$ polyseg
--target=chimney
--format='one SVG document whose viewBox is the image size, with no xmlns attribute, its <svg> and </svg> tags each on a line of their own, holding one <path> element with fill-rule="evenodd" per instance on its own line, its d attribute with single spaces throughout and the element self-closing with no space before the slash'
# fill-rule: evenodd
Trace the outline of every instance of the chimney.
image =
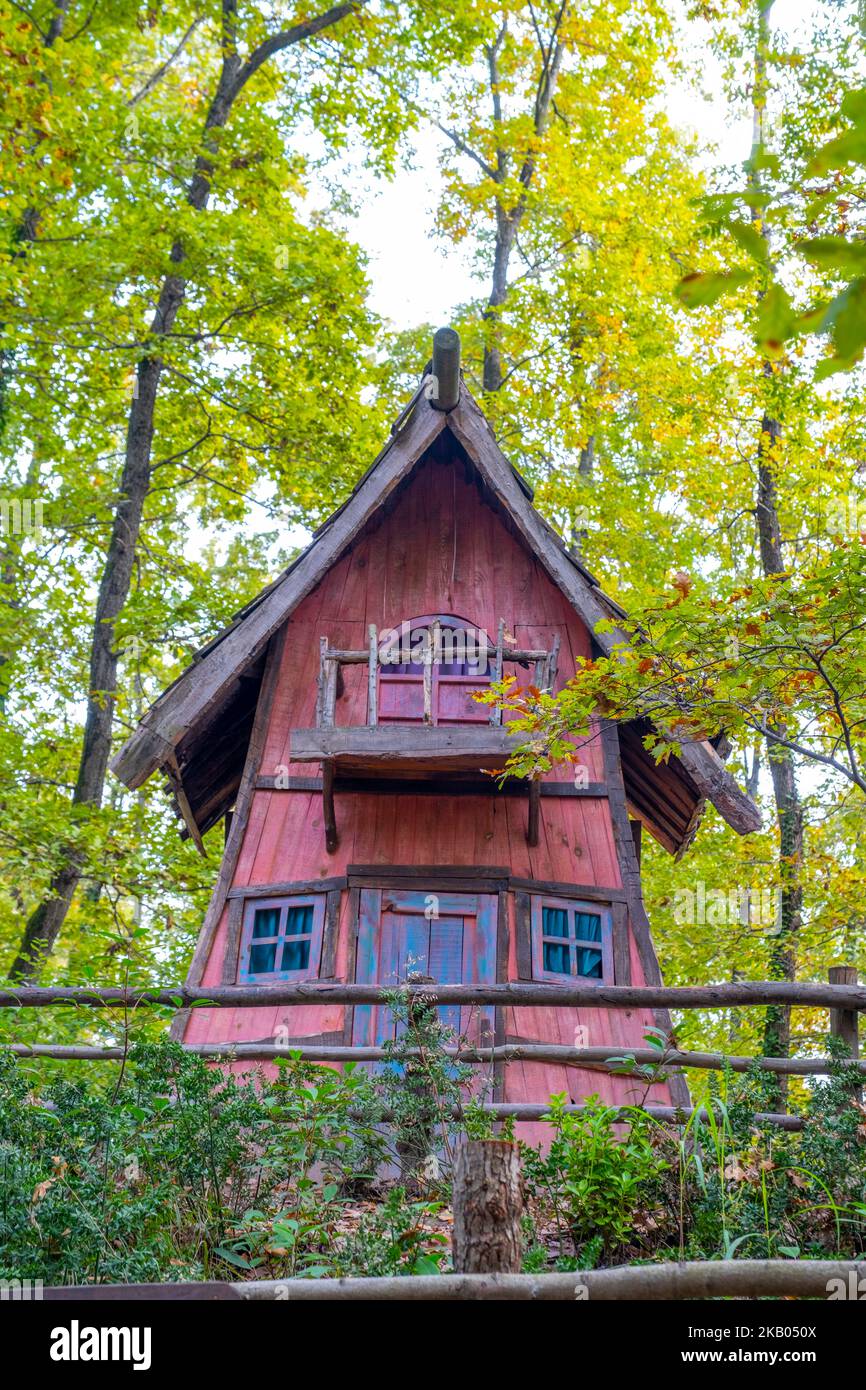
<svg viewBox="0 0 866 1390">
<path fill-rule="evenodd" d="M 460 335 L 452 328 L 445 327 L 436 331 L 433 340 L 432 377 L 428 387 L 427 395 L 433 408 L 448 412 L 458 404 L 460 396 Z"/>
</svg>

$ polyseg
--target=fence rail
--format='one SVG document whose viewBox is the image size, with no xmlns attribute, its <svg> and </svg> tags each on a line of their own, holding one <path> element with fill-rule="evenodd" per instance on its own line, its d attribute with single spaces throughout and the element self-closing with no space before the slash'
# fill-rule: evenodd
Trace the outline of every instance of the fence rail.
<svg viewBox="0 0 866 1390">
<path fill-rule="evenodd" d="M 854 1261 L 810 1260 L 746 1260 L 693 1262 L 618 1267 L 573 1273 L 503 1274 L 453 1274 L 326 1279 L 292 1279 L 222 1283 L 55 1286 L 42 1290 L 44 1300 L 70 1302 L 111 1300 L 148 1301 L 212 1301 L 237 1298 L 249 1301 L 475 1301 L 479 1300 L 596 1302 L 625 1300 L 658 1301 L 725 1298 L 857 1298 L 862 1285 L 863 1265 Z"/>
<path fill-rule="evenodd" d="M 830 1074 L 833 1063 L 829 1057 L 797 1058 L 751 1057 L 680 1050 L 630 1047 L 572 1047 L 556 1044 L 524 1043 L 484 1047 L 441 1047 L 441 1053 L 454 1061 L 469 1064 L 521 1061 L 540 1062 L 574 1066 L 602 1067 L 626 1073 L 642 1065 L 664 1072 L 688 1067 L 704 1070 L 745 1072 L 756 1062 L 762 1069 L 776 1074 L 801 1076 Z M 183 1044 L 185 1052 L 212 1060 L 273 1061 L 294 1056 L 303 1061 L 337 1063 L 393 1060 L 393 1050 L 378 1046 L 225 1042 L 214 1044 Z M 85 1061 L 122 1060 L 129 1050 L 121 1046 L 105 1046 L 1 1043 L 0 1050 L 22 1057 Z M 400 1061 L 425 1056 L 423 1049 L 406 1047 L 400 1049 Z M 866 1060 L 855 1063 L 866 1075 Z"/>
<path fill-rule="evenodd" d="M 401 988 L 410 996 L 434 997 L 437 1004 L 493 1005 L 520 1007 L 583 1007 L 604 1009 L 665 1008 L 718 1009 L 780 1005 L 866 1012 L 866 985 L 767 981 L 695 986 L 645 986 L 577 984 L 568 986 L 522 983 L 476 984 L 407 984 Z M 292 985 L 191 987 L 185 986 L 133 989 L 109 987 L 11 987 L 0 990 L 0 1008 L 40 1008 L 66 1005 L 91 1008 L 114 1007 L 164 1006 L 177 1009 L 203 1006 L 240 1008 L 298 1004 L 387 1004 L 396 992 L 377 985 L 313 982 Z"/>
<path fill-rule="evenodd" d="M 845 1041 L 858 1072 L 866 1074 L 866 1061 L 858 1061 L 858 1015 L 866 1010 L 866 994 L 852 967 L 833 967 L 829 983 L 767 981 L 679 987 L 577 984 L 558 986 L 517 983 L 444 985 L 427 980 L 408 982 L 399 989 L 404 998 L 423 1000 L 426 1005 L 489 1005 L 511 1007 L 632 1009 L 637 1008 L 724 1009 L 776 1005 L 829 1009 L 831 1034 Z M 142 1007 L 165 1007 L 169 1009 L 238 1008 L 300 1004 L 393 1004 L 396 991 L 375 985 L 331 982 L 313 982 L 291 985 L 136 988 L 27 986 L 0 990 L 0 1008 L 66 1007 L 123 1010 L 124 1044 L 1 1043 L 0 1050 L 22 1058 L 79 1061 L 121 1061 L 128 1056 L 128 1013 Z M 491 1046 L 457 1046 L 443 1048 L 449 1058 L 471 1064 L 507 1064 L 515 1061 L 544 1062 L 637 1076 L 643 1083 L 662 1080 L 686 1067 L 705 1070 L 745 1072 L 756 1063 L 764 1071 L 785 1076 L 829 1075 L 833 1065 L 830 1057 L 753 1057 L 667 1048 L 570 1047 L 552 1043 L 506 1042 Z M 252 1042 L 183 1044 L 184 1051 L 207 1059 L 233 1061 L 273 1061 L 294 1056 L 306 1062 L 344 1063 L 388 1060 L 393 1054 L 385 1047 L 263 1041 Z M 482 1108 L 502 1119 L 539 1120 L 549 1111 L 545 1104 L 485 1102 Z M 638 1105 L 656 1118 L 682 1122 L 693 1113 L 689 1106 L 667 1106 Z M 794 1131 L 803 1127 L 799 1116 L 767 1112 L 754 1119 Z M 401 1049 L 401 1061 L 422 1056 L 419 1050 Z M 583 1108 L 578 1102 L 565 1108 L 576 1113 Z"/>
</svg>

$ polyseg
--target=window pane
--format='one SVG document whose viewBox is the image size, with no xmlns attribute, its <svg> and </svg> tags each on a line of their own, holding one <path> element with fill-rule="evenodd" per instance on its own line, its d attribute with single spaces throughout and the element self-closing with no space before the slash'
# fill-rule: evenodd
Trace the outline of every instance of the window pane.
<svg viewBox="0 0 866 1390">
<path fill-rule="evenodd" d="M 598 942 L 602 941 L 601 918 L 598 914 L 577 912 L 575 916 L 575 935 L 577 940 Z"/>
<path fill-rule="evenodd" d="M 542 909 L 542 936 L 567 938 L 569 934 L 568 929 L 568 913 L 566 909 L 552 908 L 545 905 Z"/>
<path fill-rule="evenodd" d="M 252 934 L 253 938 L 272 938 L 277 936 L 279 923 L 280 911 L 278 907 L 256 909 Z"/>
<path fill-rule="evenodd" d="M 313 908 L 312 904 L 297 906 L 290 906 L 287 911 L 285 935 L 303 935 L 312 933 L 313 917 Z"/>
<path fill-rule="evenodd" d="M 253 945 L 250 950 L 250 963 L 249 968 L 250 974 L 270 973 L 274 971 L 277 947 L 275 942 L 267 945 Z"/>
<path fill-rule="evenodd" d="M 569 950 L 568 946 L 554 942 L 544 941 L 543 946 L 543 967 L 545 971 L 570 975 Z"/>
<path fill-rule="evenodd" d="M 600 952 L 589 949 L 577 948 L 577 974 L 583 978 L 602 979 L 602 956 Z"/>
<path fill-rule="evenodd" d="M 293 971 L 304 970 L 308 968 L 310 952 L 310 942 L 308 938 L 304 940 L 287 940 L 283 946 L 281 966 L 281 971 Z"/>
</svg>

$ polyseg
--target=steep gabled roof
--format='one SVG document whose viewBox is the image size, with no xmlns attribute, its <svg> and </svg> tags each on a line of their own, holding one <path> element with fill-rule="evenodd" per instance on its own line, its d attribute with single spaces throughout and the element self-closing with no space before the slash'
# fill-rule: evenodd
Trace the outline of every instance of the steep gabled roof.
<svg viewBox="0 0 866 1390">
<path fill-rule="evenodd" d="M 393 428 L 391 439 L 345 501 L 316 532 L 311 543 L 276 580 L 240 612 L 230 625 L 197 653 L 191 664 L 151 707 L 112 763 L 113 772 L 130 788 L 138 787 L 158 768 L 166 769 L 177 793 L 190 801 L 194 821 L 202 834 L 231 806 L 249 737 L 265 649 L 272 636 L 340 558 L 445 431 L 449 432 L 478 474 L 486 494 L 537 558 L 588 628 L 601 650 L 608 653 L 627 639 L 621 630 L 595 631 L 602 619 L 617 624 L 625 615 L 533 507 L 531 489 L 500 451 L 488 422 L 464 384 L 458 404 L 446 413 L 427 400 L 424 380 Z M 640 816 L 672 853 L 686 847 L 705 798 L 713 801 L 730 826 L 744 834 L 760 827 L 760 815 L 754 803 L 740 789 L 709 742 L 682 742 L 680 756 L 670 759 L 664 771 L 655 768 L 636 739 L 623 767 L 628 795 Z M 208 788 L 188 796 L 189 768 L 200 756 L 208 759 L 212 774 Z M 666 818 L 658 805 L 672 797 L 679 806 Z"/>
</svg>

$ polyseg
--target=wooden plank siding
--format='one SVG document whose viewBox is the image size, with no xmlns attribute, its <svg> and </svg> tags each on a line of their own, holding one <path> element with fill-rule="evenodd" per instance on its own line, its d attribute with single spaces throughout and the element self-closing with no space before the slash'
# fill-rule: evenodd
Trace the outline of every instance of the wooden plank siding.
<svg viewBox="0 0 866 1390">
<path fill-rule="evenodd" d="M 520 648 L 548 650 L 560 639 L 557 690 L 570 677 L 578 656 L 590 656 L 591 635 L 534 555 L 485 501 L 457 458 L 437 457 L 422 462 L 385 514 L 374 519 L 287 621 L 257 772 L 261 780 L 253 785 L 200 981 L 206 986 L 228 979 L 238 956 L 238 915 L 228 913 L 244 888 L 299 883 L 329 893 L 326 967 L 329 979 L 354 979 L 358 909 L 369 914 L 384 889 L 378 884 L 366 891 L 349 875 L 350 865 L 386 872 L 390 865 L 465 868 L 462 893 L 479 866 L 504 865 L 513 878 L 613 891 L 618 901 L 616 967 L 638 986 L 646 979 L 626 907 L 620 859 L 607 796 L 541 796 L 538 845 L 527 845 L 527 797 L 489 792 L 446 796 L 417 789 L 386 794 L 339 788 L 335 798 L 339 840 L 334 854 L 326 852 L 321 790 L 302 782 L 281 790 L 280 778 L 319 778 L 319 763 L 290 763 L 292 730 L 314 727 L 320 636 L 336 649 L 364 649 L 370 623 L 380 631 L 427 613 L 453 614 L 486 631 L 494 644 L 500 617 Z M 352 1033 L 343 1006 L 273 1006 L 263 985 L 261 1009 L 192 1010 L 185 1021 L 185 1039 L 194 1043 L 267 1039 L 283 1028 L 293 1038 Z M 502 1009 L 496 1036 L 572 1044 L 579 1026 L 590 1045 L 640 1046 L 653 1017 L 646 1011 Z M 595 1092 L 611 1104 L 637 1099 L 639 1083 L 605 1073 L 549 1064 L 514 1062 L 504 1068 L 497 1099 L 542 1102 L 553 1092 L 566 1091 L 573 1101 Z M 479 913 L 466 940 L 484 941 L 484 960 L 474 951 L 464 963 L 464 978 L 519 978 L 518 953 L 521 948 L 514 891 L 497 895 L 479 884 Z M 364 725 L 367 714 L 367 666 L 359 664 L 343 667 L 343 688 L 336 705 L 336 725 Z M 591 783 L 606 782 L 604 751 L 597 732 L 579 750 Z M 560 764 L 543 779 L 559 787 L 574 780 L 574 767 Z M 520 1134 L 534 1143 L 545 1135 L 545 1125 L 521 1124 Z M 534 679 L 532 669 L 505 668 L 526 686 Z M 653 1087 L 652 1101 L 669 1104 L 668 1087 Z M 370 923 L 359 944 L 368 952 Z M 499 960 L 496 945 L 496 917 L 500 918 Z M 372 968 L 365 955 L 358 969 Z"/>
</svg>

